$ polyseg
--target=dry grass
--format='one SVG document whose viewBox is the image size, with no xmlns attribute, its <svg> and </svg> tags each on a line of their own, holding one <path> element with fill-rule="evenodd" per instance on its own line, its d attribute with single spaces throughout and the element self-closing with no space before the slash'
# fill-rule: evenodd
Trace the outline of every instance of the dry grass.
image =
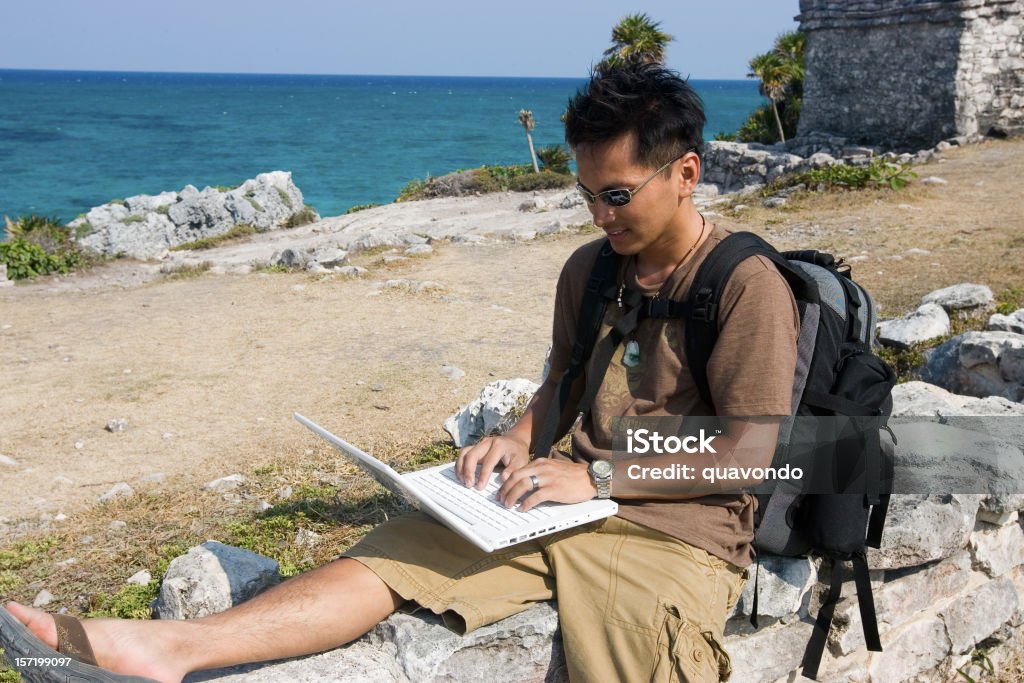
<svg viewBox="0 0 1024 683">
<path fill-rule="evenodd" d="M 935 289 L 963 282 L 984 283 L 997 292 L 1024 282 L 1024 193 L 1020 192 L 1019 179 L 1024 173 L 1024 140 L 990 142 L 946 153 L 947 161 L 914 168 L 921 178 L 900 192 L 879 189 L 833 193 L 805 193 L 793 196 L 785 206 L 774 209 L 763 208 L 754 198 L 743 200 L 749 206 L 737 215 L 727 214 L 721 222 L 731 228 L 750 230 L 764 235 L 781 249 L 816 248 L 846 258 L 867 257 L 853 262 L 853 276 L 871 292 L 883 315 L 895 316 L 917 307 L 921 296 Z M 930 176 L 942 178 L 947 184 L 927 185 L 920 181 Z M 925 254 L 907 251 L 926 250 Z"/>
<path fill-rule="evenodd" d="M 196 492 L 195 488 L 171 481 L 132 496 L 93 507 L 64 521 L 58 530 L 50 530 L 17 539 L 0 550 L 0 598 L 30 603 L 44 586 L 54 597 L 54 602 L 83 614 L 118 613 L 117 594 L 126 587 L 126 579 L 142 569 L 149 570 L 157 583 L 168 561 L 206 540 L 215 539 L 264 554 L 278 561 L 285 577 L 328 562 L 390 516 L 408 508 L 325 444 L 311 449 L 292 452 L 244 470 L 245 484 L 230 493 Z M 375 455 L 402 471 L 452 458 L 455 450 L 438 442 L 406 443 L 392 437 L 382 437 L 374 446 Z M 315 532 L 318 541 L 311 547 L 294 543 L 299 529 Z M 258 512 L 260 501 L 272 502 L 273 508 Z"/>
</svg>

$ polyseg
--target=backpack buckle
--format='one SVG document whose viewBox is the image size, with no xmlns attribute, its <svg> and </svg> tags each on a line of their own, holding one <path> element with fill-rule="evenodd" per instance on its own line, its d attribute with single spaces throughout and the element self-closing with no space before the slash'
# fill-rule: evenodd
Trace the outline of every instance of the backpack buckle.
<svg viewBox="0 0 1024 683">
<path fill-rule="evenodd" d="M 646 306 L 646 317 L 659 318 L 669 317 L 670 299 L 654 298 L 652 299 L 647 299 Z"/>
<path fill-rule="evenodd" d="M 691 313 L 691 318 L 697 321 L 704 322 L 711 322 L 715 320 L 717 309 L 717 305 L 712 302 L 713 290 L 709 287 L 702 287 L 695 295 L 693 309 Z"/>
<path fill-rule="evenodd" d="M 691 316 L 693 320 L 709 323 L 715 321 L 717 312 L 717 305 L 713 303 L 709 302 L 694 307 Z"/>
</svg>

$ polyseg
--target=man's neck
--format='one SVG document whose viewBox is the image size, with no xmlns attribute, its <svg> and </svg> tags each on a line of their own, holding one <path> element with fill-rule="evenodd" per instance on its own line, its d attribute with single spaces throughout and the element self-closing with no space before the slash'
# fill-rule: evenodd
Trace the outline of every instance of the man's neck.
<svg viewBox="0 0 1024 683">
<path fill-rule="evenodd" d="M 691 203 L 680 209 L 681 215 L 677 228 L 670 231 L 665 237 L 636 255 L 637 273 L 638 281 L 645 285 L 655 285 L 666 280 L 691 257 L 710 230 L 703 217 Z"/>
</svg>

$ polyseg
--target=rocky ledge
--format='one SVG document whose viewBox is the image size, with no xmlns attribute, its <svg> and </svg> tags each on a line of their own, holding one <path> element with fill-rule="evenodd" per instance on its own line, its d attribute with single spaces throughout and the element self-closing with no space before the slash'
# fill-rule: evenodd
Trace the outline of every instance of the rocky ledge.
<svg viewBox="0 0 1024 683">
<path fill-rule="evenodd" d="M 189 184 L 179 192 L 164 192 L 158 195 L 139 195 L 97 206 L 67 225 L 82 245 L 104 254 L 121 254 L 142 259 L 163 258 L 170 248 L 227 233 L 237 226 L 251 226 L 257 233 L 273 230 L 301 220 L 307 223 L 320 219 L 315 211 L 305 206 L 302 193 L 294 183 L 290 172 L 276 171 L 261 174 L 232 189 L 205 188 L 201 191 Z"/>
</svg>

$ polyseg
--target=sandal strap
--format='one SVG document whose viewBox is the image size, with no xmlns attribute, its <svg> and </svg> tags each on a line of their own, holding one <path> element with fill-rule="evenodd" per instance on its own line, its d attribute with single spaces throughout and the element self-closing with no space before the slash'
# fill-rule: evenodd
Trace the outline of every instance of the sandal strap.
<svg viewBox="0 0 1024 683">
<path fill-rule="evenodd" d="M 97 666 L 98 664 L 85 631 L 79 620 L 68 615 L 53 614 L 56 627 L 58 640 L 57 651 L 61 653 L 71 655 L 81 663 Z"/>
</svg>

